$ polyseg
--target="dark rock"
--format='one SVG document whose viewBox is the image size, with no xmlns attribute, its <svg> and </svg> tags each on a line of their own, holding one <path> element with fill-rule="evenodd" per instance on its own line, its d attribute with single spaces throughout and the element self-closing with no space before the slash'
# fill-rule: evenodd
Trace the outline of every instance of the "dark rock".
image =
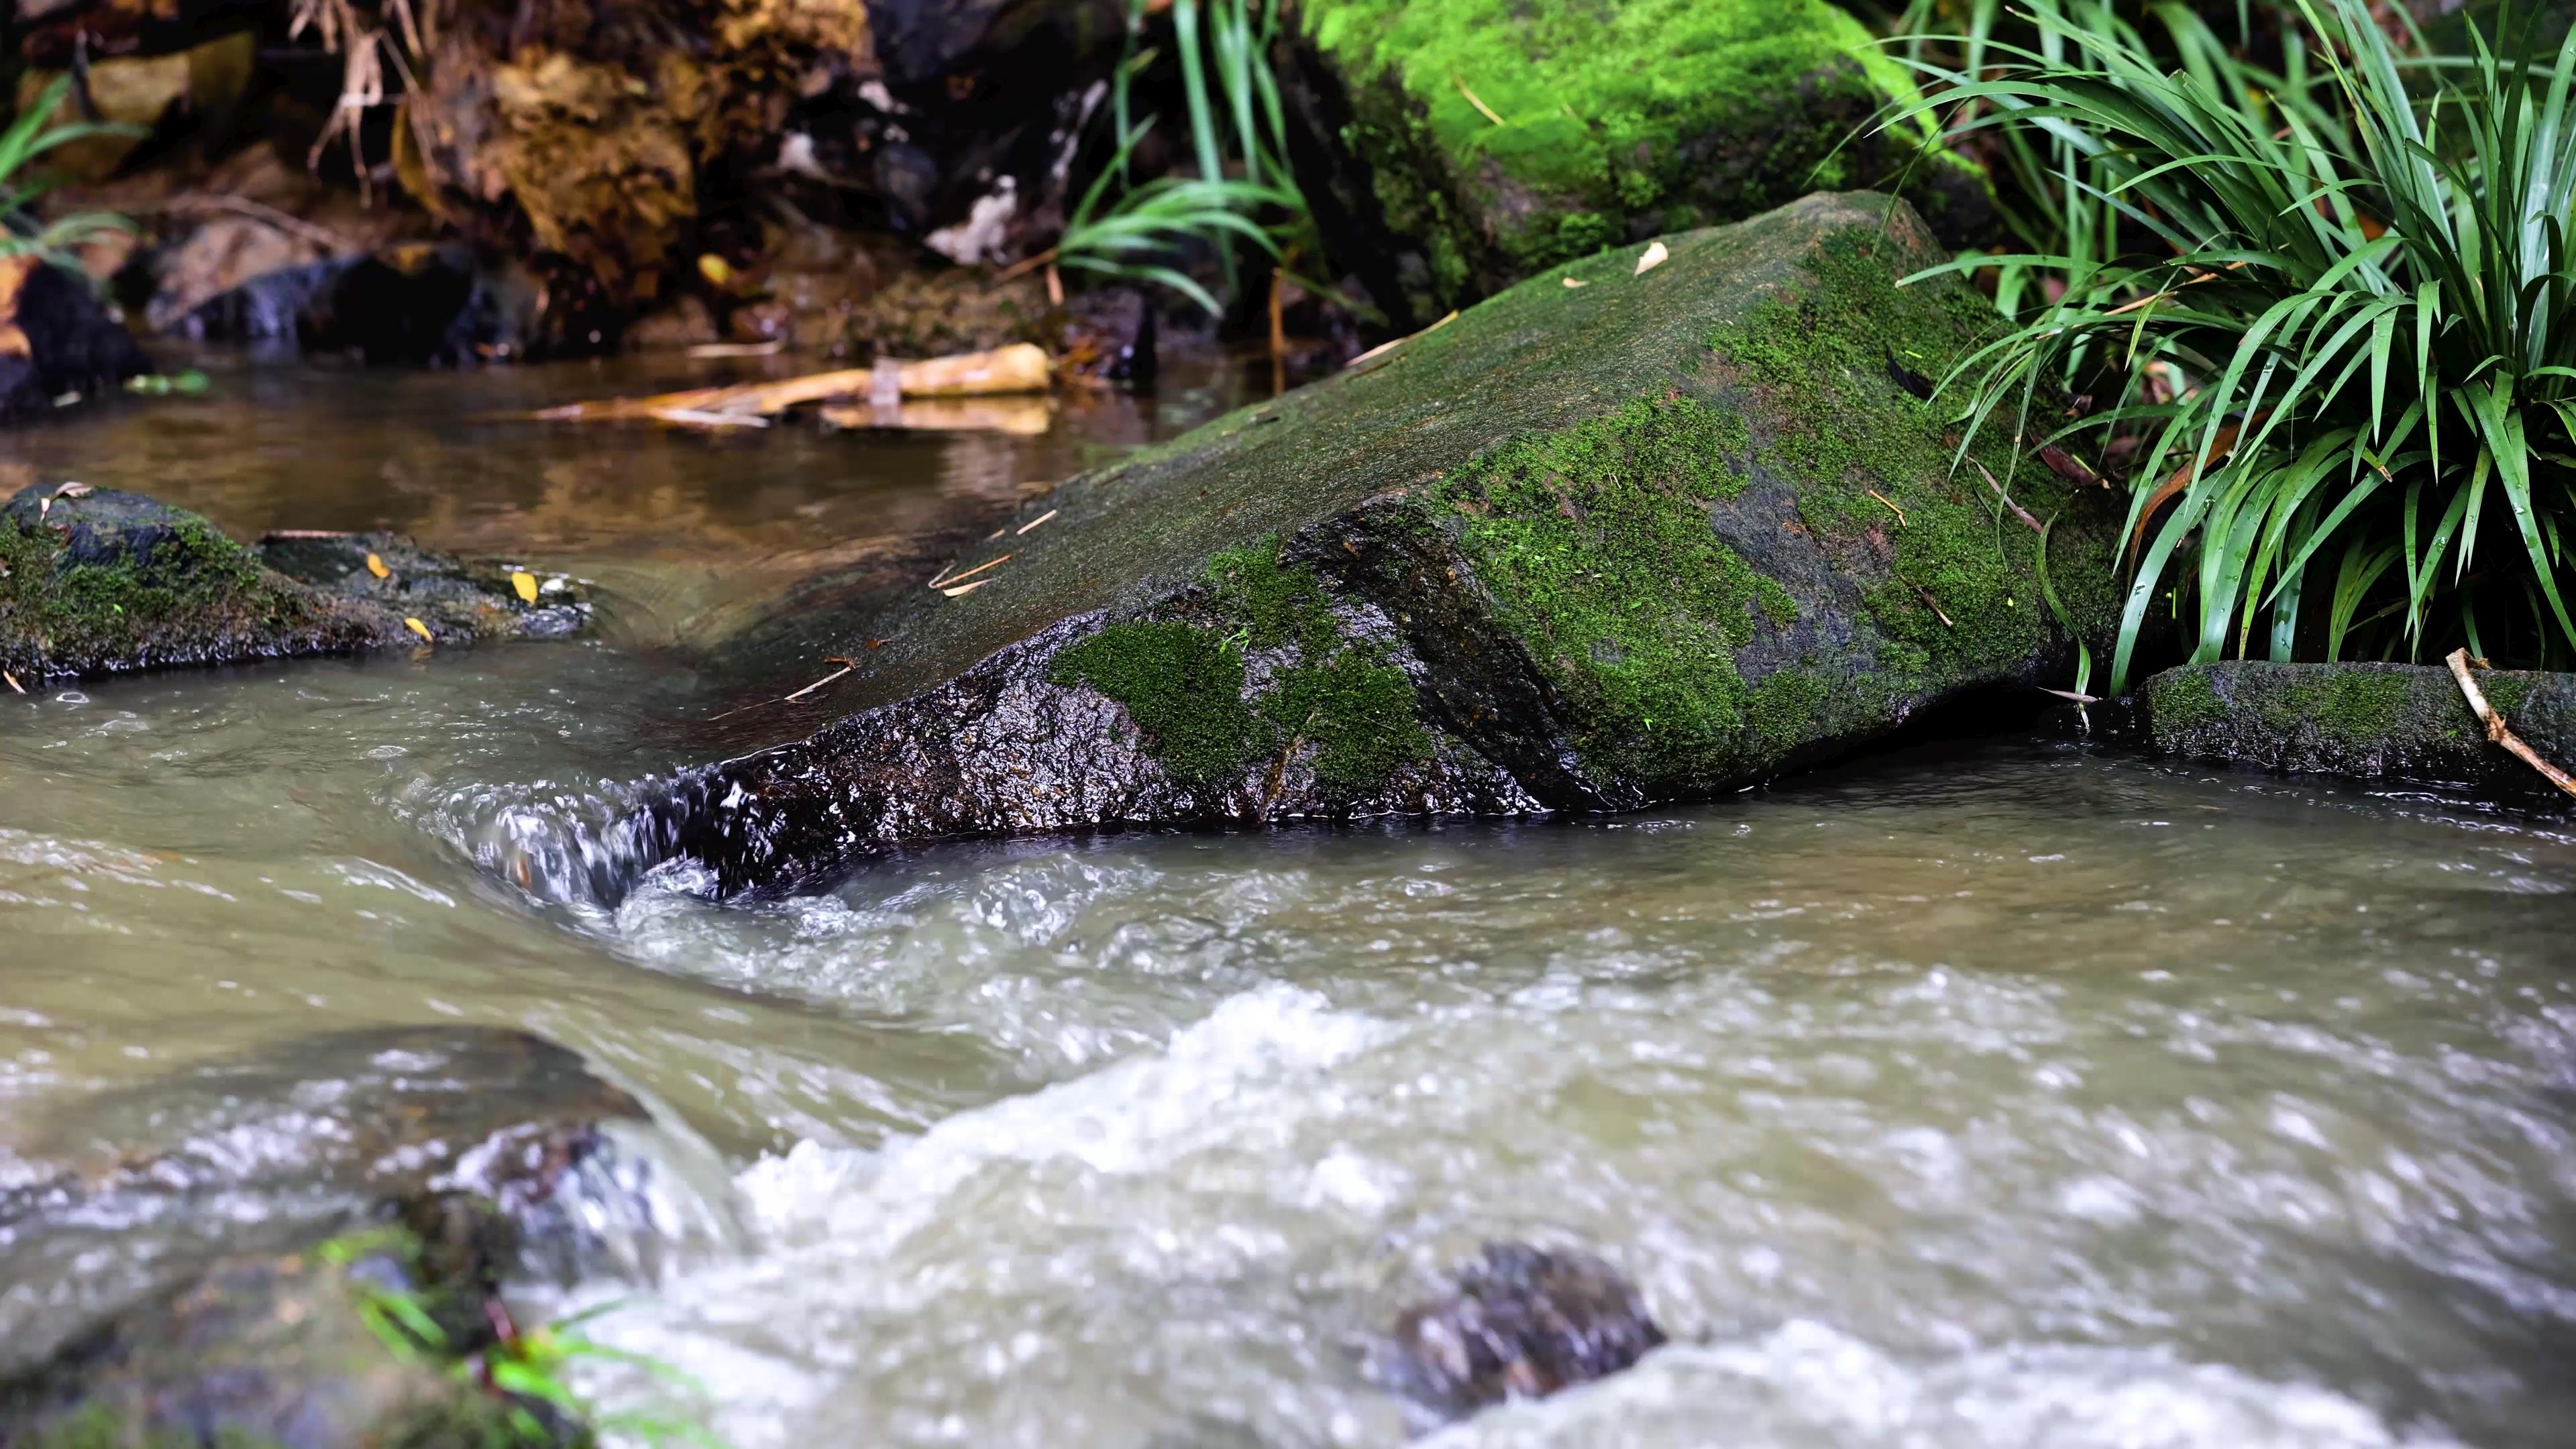
<svg viewBox="0 0 2576 1449">
<path fill-rule="evenodd" d="M 1992 200 L 1982 176 L 1958 157 L 1919 140 L 1919 127 L 1876 128 L 1873 121 L 1891 98 L 1913 96 L 1911 77 L 1860 22 L 1826 0 L 1650 0 L 1605 8 L 1582 0 L 1308 0 L 1294 9 L 1282 64 L 1296 173 L 1334 258 L 1358 277 L 1402 332 L 1558 263 L 1664 232 L 1749 218 L 1815 188 L 1898 187 L 1954 246 L 1991 224 Z"/>
<path fill-rule="evenodd" d="M 201 517 L 137 494 L 71 485 L 30 485 L 0 507 L 0 665 L 22 681 L 343 653 L 419 642 L 405 620 L 418 617 L 438 643 L 559 635 L 579 626 L 589 609 L 579 587 L 557 575 L 542 576 L 536 601 L 521 599 L 505 566 L 469 566 L 384 536 L 279 537 L 258 552 L 236 544 Z M 392 576 L 378 581 L 365 566 L 366 552 L 376 545 Z M 263 555 L 271 552 L 303 578 L 266 566 Z"/>
<path fill-rule="evenodd" d="M 455 365 L 522 355 L 530 349 L 529 320 L 535 300 L 501 273 L 479 266 L 469 247 L 408 244 L 365 255 L 326 260 L 263 274 L 201 303 L 168 327 L 172 334 L 196 340 L 236 343 L 289 342 L 308 352 L 348 355 L 372 364 Z"/>
<path fill-rule="evenodd" d="M 1894 285 L 1940 253 L 1908 209 L 1871 196 L 1817 196 L 1750 223 L 1669 238 L 1670 261 L 1639 276 L 1627 252 L 1540 277 L 1393 351 L 1031 501 L 1027 527 L 956 562 L 962 591 L 918 590 L 849 632 L 798 641 L 865 662 L 843 696 L 864 711 L 798 742 L 694 774 L 621 833 L 641 861 L 677 854 L 712 868 L 724 890 L 794 887 L 905 841 L 1117 825 L 1624 808 L 1726 792 L 1859 746 L 1967 689 L 2067 676 L 2073 651 L 2041 601 L 2030 531 L 2002 520 L 1976 474 L 1954 472 L 1946 417 L 1887 377 L 1890 346 L 1936 376 L 1993 323 L 1990 305 L 1952 282 Z M 2056 520 L 2050 573 L 2100 648 L 2113 615 L 2111 498 L 1985 453 L 2024 507 Z M 567 882 L 595 845 L 565 840 L 561 859 L 516 860 Z"/>
<path fill-rule="evenodd" d="M 412 539 L 390 533 L 282 532 L 265 535 L 253 549 L 265 566 L 294 580 L 404 616 L 421 618 L 441 638 L 556 638 L 577 633 L 589 623 L 592 607 L 586 585 L 564 574 L 519 569 L 505 562 L 465 560 L 420 548 Z M 538 591 L 534 601 L 521 598 L 515 575 L 525 574 Z M 382 578 L 367 563 L 371 556 L 386 569 Z"/>
<path fill-rule="evenodd" d="M 1635 1287 L 1604 1261 L 1579 1249 L 1542 1249 L 1520 1243 L 1496 1243 L 1461 1271 L 1453 1291 L 1405 1310 L 1383 1341 L 1373 1344 L 1365 1367 L 1375 1381 L 1445 1416 L 1457 1416 L 1512 1399 L 1539 1398 L 1625 1370 L 1665 1340 Z"/>
<path fill-rule="evenodd" d="M 2249 661 L 2224 661 L 2171 668 L 2149 679 L 2138 691 L 2144 736 L 2162 754 L 2283 771 L 2468 784 L 2515 796 L 2539 793 L 2562 806 L 2567 802 L 2527 765 L 2491 742 L 2448 668 L 2378 663 L 2307 665 Z M 2561 768 L 2576 767 L 2576 675 L 2482 669 L 2475 675 L 2482 691 L 2519 737 Z"/>
<path fill-rule="evenodd" d="M 0 258 L 0 423 L 50 411 L 59 399 L 72 394 L 95 394 L 151 370 L 150 363 L 125 327 L 110 316 L 84 276 L 29 256 Z"/>
</svg>

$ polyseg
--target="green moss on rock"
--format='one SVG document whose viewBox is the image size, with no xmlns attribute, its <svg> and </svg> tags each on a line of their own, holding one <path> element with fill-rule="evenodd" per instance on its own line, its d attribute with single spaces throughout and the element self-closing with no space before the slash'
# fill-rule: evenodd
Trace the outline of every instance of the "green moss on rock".
<svg viewBox="0 0 2576 1449">
<path fill-rule="evenodd" d="M 1261 727 L 1243 698 L 1243 658 L 1215 631 L 1177 622 L 1115 623 L 1057 653 L 1049 676 L 1058 684 L 1086 684 L 1125 708 L 1172 777 L 1196 789 L 1216 788 L 1230 780 L 1252 758 Z"/>
<path fill-rule="evenodd" d="M 1443 308 L 1601 247 L 1667 230 L 1748 217 L 1812 190 L 1874 185 L 1903 176 L 1925 197 L 1949 197 L 1967 174 L 1959 162 L 1912 134 L 1868 135 L 1868 122 L 1888 99 L 1913 95 L 1910 78 L 1858 21 L 1826 0 L 1307 0 L 1300 8 L 1306 35 L 1349 90 L 1353 120 L 1341 141 L 1370 166 L 1383 219 L 1392 236 L 1423 244 L 1432 286 L 1424 306 Z"/>
<path fill-rule="evenodd" d="M 2256 661 L 2220 661 L 2170 669 L 2148 679 L 2138 690 L 2148 740 L 2160 753 L 2285 771 L 2494 783 L 2518 790 L 2540 788 L 2540 776 L 2490 742 L 2447 668 L 2390 664 L 2295 665 Z M 2484 671 L 2479 687 L 2512 728 L 2547 759 L 2576 756 L 2576 675 Z"/>
</svg>

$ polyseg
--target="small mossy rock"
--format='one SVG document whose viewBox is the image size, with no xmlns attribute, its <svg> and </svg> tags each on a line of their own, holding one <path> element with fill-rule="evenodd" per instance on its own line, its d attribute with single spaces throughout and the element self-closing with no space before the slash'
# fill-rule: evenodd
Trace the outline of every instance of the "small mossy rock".
<svg viewBox="0 0 2576 1449">
<path fill-rule="evenodd" d="M 412 539 L 391 533 L 284 532 L 265 535 L 254 549 L 264 565 L 300 582 L 425 621 L 438 636 L 482 639 L 566 637 L 588 626 L 593 608 L 585 582 L 553 570 L 521 568 L 505 561 L 470 561 L 419 547 Z M 537 594 L 532 601 L 521 594 L 520 575 Z M 385 570 L 381 577 L 369 562 L 371 558 Z"/>
<path fill-rule="evenodd" d="M 521 598 L 507 565 L 472 565 L 419 549 L 391 535 L 275 536 L 258 551 L 233 542 L 202 517 L 141 495 L 112 489 L 40 484 L 24 488 L 0 508 L 0 665 L 23 682 L 171 667 L 348 653 L 420 642 L 406 620 L 418 618 L 437 643 L 562 635 L 586 624 L 589 606 L 580 585 L 556 573 L 536 574 L 538 599 Z M 402 565 L 380 580 L 364 563 L 370 552 Z M 272 557 L 303 577 L 268 566 Z"/>
<path fill-rule="evenodd" d="M 2565 803 L 2535 771 L 2491 742 L 2448 668 L 2380 663 L 2286 664 L 2263 661 L 2224 661 L 2171 668 L 2150 678 L 2138 691 L 2146 738 L 2159 753 L 2279 771 L 2474 784 L 2516 796 L 2537 790 Z M 2540 755 L 2566 768 L 2576 764 L 2576 674 L 2480 670 L 2475 676 L 2490 704 Z"/>
<path fill-rule="evenodd" d="M 1909 208 L 1872 195 L 1812 197 L 1752 222 L 1669 237 L 1670 261 L 1638 276 L 1625 256 L 1595 257 L 1528 282 L 1383 355 L 1032 500 L 1026 525 L 951 565 L 962 583 L 817 625 L 810 652 L 863 660 L 840 697 L 863 710 L 805 740 L 686 776 L 619 830 L 637 864 L 678 856 L 712 868 L 723 890 L 796 887 L 907 841 L 1118 825 L 1628 808 L 1725 792 L 1855 748 L 1967 689 L 2071 678 L 2072 648 L 2043 601 L 2037 543 L 1972 468 L 1956 469 L 1946 416 L 1908 390 L 1904 370 L 1939 376 L 1994 325 L 1984 300 L 1952 280 L 1897 286 L 1941 252 Z M 2054 530 L 2048 554 L 2058 593 L 2098 647 L 2116 613 L 2110 564 L 2116 500 L 1987 451 L 1979 458 Z M 597 890 L 597 843 L 566 834 L 503 868 Z"/>
<path fill-rule="evenodd" d="M 460 365 L 518 356 L 531 350 L 539 297 L 523 278 L 480 264 L 469 247 L 407 242 L 360 255 L 322 260 L 263 273 L 206 300 L 170 321 L 167 332 L 193 340 L 248 343 L 288 343 L 310 353 L 349 356 L 371 364 Z"/>
<path fill-rule="evenodd" d="M 1490 1244 L 1459 1272 L 1452 1290 L 1405 1309 L 1381 1341 L 1370 1344 L 1365 1367 L 1371 1379 L 1444 1417 L 1460 1416 L 1507 1400 L 1539 1398 L 1623 1371 L 1666 1341 L 1635 1286 L 1603 1260 L 1578 1248 L 1547 1249 L 1511 1242 Z"/>
<path fill-rule="evenodd" d="M 1307 0 L 1297 7 L 1288 92 L 1297 119 L 1296 168 L 1331 248 L 1404 329 L 1566 260 L 1664 232 L 1749 218 L 1816 188 L 1899 186 L 1949 239 L 1970 235 L 1991 218 L 1991 202 L 1973 168 L 1905 126 L 1879 133 L 1871 122 L 1890 99 L 1914 95 L 1908 74 L 1851 15 L 1824 0 Z"/>
<path fill-rule="evenodd" d="M 0 666 L 24 680 L 96 675 L 152 668 L 346 652 L 395 643 L 401 623 L 376 610 L 310 588 L 263 568 L 253 554 L 196 515 L 126 491 L 38 485 L 20 490 L 0 511 Z"/>
<path fill-rule="evenodd" d="M 376 1304 L 388 1292 L 414 1299 L 437 1288 L 418 1280 L 419 1245 L 399 1228 L 369 1234 L 366 1251 L 343 1255 L 312 1251 L 227 1258 L 185 1287 L 110 1316 L 63 1345 L 49 1358 L 0 1383 L 0 1443 L 16 1449 L 178 1449 L 214 1445 L 261 1449 L 519 1449 L 592 1443 L 588 1429 L 553 1415 L 534 1415 L 453 1370 L 449 1353 L 388 1342 L 399 1331 Z M 471 1331 L 479 1315 L 439 1313 L 435 1319 Z M 465 1289 L 479 1310 L 481 1291 Z M 470 1350 L 471 1340 L 441 1346 Z"/>
<path fill-rule="evenodd" d="M 30 256 L 0 257 L 0 424 L 46 413 L 67 395 L 98 393 L 150 370 L 150 363 L 125 327 L 109 315 L 84 276 Z"/>
</svg>

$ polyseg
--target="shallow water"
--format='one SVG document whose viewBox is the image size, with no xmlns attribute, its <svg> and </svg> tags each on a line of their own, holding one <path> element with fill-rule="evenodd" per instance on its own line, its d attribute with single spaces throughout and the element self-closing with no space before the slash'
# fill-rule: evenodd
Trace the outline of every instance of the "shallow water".
<svg viewBox="0 0 2576 1449">
<path fill-rule="evenodd" d="M 470 859 L 493 818 L 686 762 L 705 682 L 642 626 L 678 584 L 610 593 L 603 640 L 120 681 L 0 703 L 0 1185 L 44 1173 L 101 1091 L 316 1028 L 461 1019 L 524 1025 L 586 1052 L 719 1160 L 704 1205 L 732 1224 L 649 1284 L 583 1283 L 575 1300 L 624 1300 L 596 1329 L 704 1379 L 711 1424 L 732 1444 L 1398 1445 L 1420 1426 L 1358 1374 L 1355 1346 L 1482 1240 L 1512 1235 L 1589 1243 L 1636 1277 L 1674 1344 L 1618 1380 L 1443 1430 L 1439 1445 L 2196 1446 L 2564 1443 L 2576 1401 L 2576 833 L 2444 799 L 2168 768 L 2065 745 L 1933 745 L 1704 807 L 1615 820 L 1083 838 L 915 851 L 817 897 L 717 907 L 666 875 L 609 910 L 544 903 Z M 947 468 L 935 442 L 645 439 L 708 497 L 815 452 L 805 487 L 842 509 L 870 490 L 935 514 Z M 67 1271 L 0 1250 L 0 1356 L 48 1341 L 134 1284 L 148 1224 Z M 637 529 L 576 545 L 625 555 L 634 579 L 724 566 Z M 243 530 L 268 525 L 248 465 L 196 502 Z M 793 530 L 752 502 L 739 524 L 777 559 Z M 481 457 L 504 472 L 562 441 L 510 435 Z M 510 506 L 493 502 L 488 534 L 410 523 L 450 546 L 507 534 Z M 606 1371 L 592 1387 L 629 1406 L 669 1391 Z"/>
</svg>

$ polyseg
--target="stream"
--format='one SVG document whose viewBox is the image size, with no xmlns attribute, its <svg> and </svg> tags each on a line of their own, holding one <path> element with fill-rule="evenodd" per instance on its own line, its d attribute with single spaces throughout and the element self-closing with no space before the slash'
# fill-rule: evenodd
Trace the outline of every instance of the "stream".
<svg viewBox="0 0 2576 1449">
<path fill-rule="evenodd" d="M 2563 1446 L 2576 1399 L 2576 831 L 2437 792 L 2212 773 L 2065 742 L 1927 742 L 1705 806 L 1599 819 L 1098 836 L 916 849 L 818 895 L 720 906 L 667 870 L 609 906 L 546 898 L 475 863 L 496 819 L 610 799 L 621 782 L 802 733 L 831 715 L 830 696 L 775 704 L 831 666 L 702 649 L 816 571 L 907 588 L 1050 481 L 1208 416 L 1226 390 L 1172 386 L 1156 404 L 1099 398 L 1035 436 L 569 431 L 502 415 L 548 402 L 734 375 L 645 364 L 399 378 L 217 361 L 214 394 L 12 436 L 0 490 L 61 477 L 149 490 L 232 529 L 394 526 L 437 548 L 523 555 L 597 580 L 603 618 L 593 639 L 131 678 L 0 701 L 0 1185 L 41 1179 L 114 1089 L 322 1029 L 462 1021 L 524 1027 L 571 1047 L 655 1105 L 692 1230 L 649 1268 L 527 1290 L 544 1307 L 605 1306 L 588 1331 L 695 1377 L 706 1424 L 728 1445 L 1386 1446 L 1424 1427 L 1360 1373 L 1357 1345 L 1489 1239 L 1589 1244 L 1636 1280 L 1672 1344 L 1616 1379 L 1437 1430 L 1439 1446 Z M 108 1223 L 75 1255 L 0 1238 L 0 1369 L 124 1299 L 180 1236 L 256 1234 L 263 1207 L 235 1200 L 220 1221 Z M 612 1410 L 688 1392 L 604 1361 L 580 1378 Z"/>
</svg>

